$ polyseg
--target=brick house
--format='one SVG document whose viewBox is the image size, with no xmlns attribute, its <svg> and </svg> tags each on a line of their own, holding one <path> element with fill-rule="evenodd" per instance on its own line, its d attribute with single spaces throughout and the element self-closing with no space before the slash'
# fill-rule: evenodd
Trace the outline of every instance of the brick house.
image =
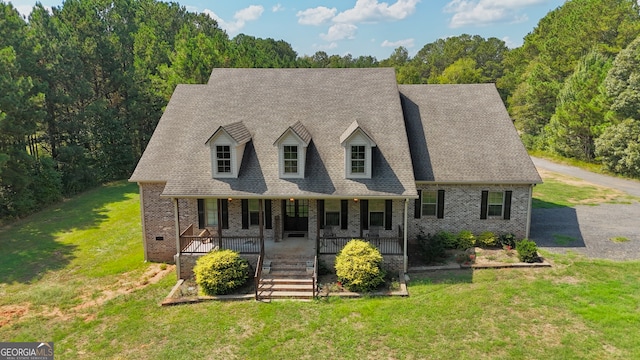
<svg viewBox="0 0 640 360">
<path fill-rule="evenodd" d="M 130 181 L 140 184 L 145 260 L 177 263 L 180 277 L 187 276 L 197 256 L 215 247 L 234 248 L 255 263 L 258 254 L 268 258 L 292 252 L 311 257 L 318 255 L 329 261 L 351 237 L 368 239 L 381 249 L 388 267 L 407 270 L 407 243 L 413 241 L 419 232 L 458 231 L 512 233 L 523 239 L 529 235 L 532 187 L 542 181 L 518 136 L 494 84 L 452 85 L 397 85 L 393 69 L 214 69 L 207 85 L 178 85 Z"/>
</svg>

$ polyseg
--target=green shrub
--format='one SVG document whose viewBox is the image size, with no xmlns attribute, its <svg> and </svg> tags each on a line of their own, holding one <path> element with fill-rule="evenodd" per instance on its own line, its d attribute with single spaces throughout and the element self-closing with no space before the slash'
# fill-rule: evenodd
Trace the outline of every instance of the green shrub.
<svg viewBox="0 0 640 360">
<path fill-rule="evenodd" d="M 503 234 L 499 236 L 498 241 L 498 245 L 499 245 L 504 248 L 507 247 L 511 247 L 509 248 L 514 249 L 516 245 L 516 238 L 514 234 L 509 233 L 507 234 Z"/>
<path fill-rule="evenodd" d="M 203 256 L 198 259 L 194 268 L 195 280 L 202 290 L 207 295 L 214 295 L 227 294 L 237 287 L 241 286 L 247 281 L 249 265 L 247 261 L 239 256 L 239 253 L 231 250 L 217 250 Z"/>
<path fill-rule="evenodd" d="M 369 291 L 374 289 L 384 282 L 384 278 L 385 274 L 381 266 L 383 258 L 379 250 L 369 243 L 362 240 L 354 239 L 347 243 L 343 249 L 337 254 L 335 262 L 336 275 L 345 287 L 351 291 L 364 292 Z"/>
<path fill-rule="evenodd" d="M 455 249 L 457 245 L 457 237 L 456 235 L 449 232 L 443 231 L 439 231 L 435 236 L 445 249 Z"/>
<path fill-rule="evenodd" d="M 540 261 L 539 257 L 537 253 L 537 246 L 535 242 L 525 239 L 516 243 L 516 249 L 518 253 L 519 260 L 522 262 L 531 263 L 538 262 Z"/>
<path fill-rule="evenodd" d="M 467 230 L 463 230 L 458 233 L 457 238 L 457 244 L 456 248 L 460 250 L 465 250 L 467 249 L 475 246 L 475 237 L 472 232 L 471 232 Z"/>
<path fill-rule="evenodd" d="M 433 235 L 429 234 L 425 235 L 422 231 L 417 237 L 418 244 L 420 248 L 420 254 L 423 261 L 428 264 L 434 263 L 444 258 L 445 256 L 445 247 L 441 237 L 437 235 L 439 234 Z"/>
<path fill-rule="evenodd" d="M 495 247 L 497 243 L 497 238 L 496 236 L 493 232 L 487 231 L 480 234 L 477 239 L 476 244 L 481 247 L 486 248 L 491 247 Z"/>
</svg>

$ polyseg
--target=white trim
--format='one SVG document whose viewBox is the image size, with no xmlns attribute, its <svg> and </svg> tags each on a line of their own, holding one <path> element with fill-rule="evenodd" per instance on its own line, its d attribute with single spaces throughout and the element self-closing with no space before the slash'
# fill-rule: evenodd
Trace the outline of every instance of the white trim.
<svg viewBox="0 0 640 360">
<path fill-rule="evenodd" d="M 345 163 L 345 178 L 352 179 L 370 179 L 372 176 L 372 148 L 376 146 L 376 145 L 362 130 L 358 128 L 343 142 Z M 365 151 L 364 156 L 364 173 L 352 173 L 352 164 L 354 160 L 352 158 L 352 146 L 363 146 Z"/>
</svg>

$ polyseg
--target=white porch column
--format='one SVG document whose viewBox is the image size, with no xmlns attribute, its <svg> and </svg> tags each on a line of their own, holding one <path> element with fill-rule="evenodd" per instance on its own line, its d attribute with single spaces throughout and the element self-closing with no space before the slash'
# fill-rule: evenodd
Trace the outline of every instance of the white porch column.
<svg viewBox="0 0 640 360">
<path fill-rule="evenodd" d="M 175 256 L 175 260 L 177 275 L 178 280 L 181 278 L 180 273 L 181 275 L 180 266 L 180 235 L 179 212 L 178 198 L 172 198 L 174 205 L 174 216 L 175 228 L 176 240 L 175 238 L 176 244 L 176 248 L 177 252 Z"/>
<path fill-rule="evenodd" d="M 404 241 L 403 251 L 404 273 L 408 273 L 408 254 L 407 250 L 408 242 L 408 231 L 407 227 L 408 223 L 408 207 L 409 199 L 405 197 L 404 216 L 403 241 Z"/>
</svg>

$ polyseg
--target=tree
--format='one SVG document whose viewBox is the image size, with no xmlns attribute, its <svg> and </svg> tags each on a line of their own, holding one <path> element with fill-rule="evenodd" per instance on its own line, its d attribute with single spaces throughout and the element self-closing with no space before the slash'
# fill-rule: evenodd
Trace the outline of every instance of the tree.
<svg viewBox="0 0 640 360">
<path fill-rule="evenodd" d="M 588 54 L 578 65 L 574 73 L 565 82 L 558 96 L 558 104 L 549 124 L 545 128 L 545 137 L 551 149 L 563 156 L 589 161 L 593 160 L 595 156 L 595 139 L 600 136 L 607 124 L 605 117 L 608 107 L 603 82 L 611 65 L 609 58 L 594 51 Z"/>
<path fill-rule="evenodd" d="M 640 33 L 640 15 L 637 2 L 633 0 L 575 0 L 567 2 L 562 6 L 546 15 L 532 32 L 525 37 L 523 48 L 518 54 L 524 57 L 524 61 L 517 62 L 521 68 L 512 70 L 517 74 L 522 74 L 509 102 L 509 109 L 518 127 L 528 135 L 537 136 L 548 122 L 555 111 L 556 98 L 565 79 L 572 74 L 579 60 L 593 48 L 607 56 L 614 56 Z"/>
<path fill-rule="evenodd" d="M 463 84 L 480 83 L 484 82 L 482 75 L 482 70 L 476 67 L 476 61 L 470 58 L 462 58 L 449 65 L 437 79 L 439 84 Z"/>
<path fill-rule="evenodd" d="M 639 36 L 617 55 L 612 67 L 608 74 L 605 82 L 608 95 L 612 98 L 611 110 L 618 114 L 622 118 L 632 118 L 640 121 L 640 36 Z"/>
<path fill-rule="evenodd" d="M 635 177 L 640 177 L 640 121 L 633 119 L 627 119 L 619 124 L 607 128 L 599 138 L 595 141 L 596 149 L 596 155 L 602 158 L 602 163 L 607 170 L 620 174 Z"/>
</svg>

